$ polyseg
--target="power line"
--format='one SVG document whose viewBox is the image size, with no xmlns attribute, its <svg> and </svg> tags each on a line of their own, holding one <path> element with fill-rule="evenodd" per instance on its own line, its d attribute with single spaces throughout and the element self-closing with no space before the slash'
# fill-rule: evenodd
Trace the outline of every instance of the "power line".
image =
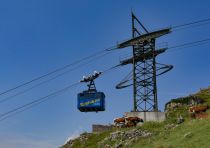
<svg viewBox="0 0 210 148">
<path fill-rule="evenodd" d="M 176 50 L 172 50 L 170 49 L 182 48 L 180 49 L 184 48 L 196 46 L 205 44 L 210 43 L 210 38 L 206 38 L 208 39 L 198 40 L 193 42 L 189 42 L 181 44 L 175 45 L 176 46 L 172 46 L 168 48 L 166 49 L 168 49 L 167 52 L 175 51 Z M 131 86 L 132 85 L 134 84 L 130 83 L 132 79 L 131 72 L 124 78 L 124 79 L 120 81 L 120 83 L 115 87 L 118 89 L 119 89 Z M 164 73 L 171 69 L 172 68 L 173 68 L 172 66 L 167 68 L 169 68 L 169 69 L 165 71 L 164 72 Z M 159 73 L 159 74 L 156 75 L 158 76 L 162 74 L 163 73 Z M 162 65 L 163 64 L 157 63 L 158 64 Z M 161 69 L 162 68 L 158 69 L 161 70 Z M 149 80 L 151 78 L 150 76 Z"/>
<path fill-rule="evenodd" d="M 169 50 L 170 53 L 172 51 L 169 49 L 183 48 L 185 48 L 197 46 L 210 43 L 210 38 L 208 38 L 206 39 L 200 40 L 192 42 L 185 43 L 173 46 L 172 46 L 168 48 Z"/>
<path fill-rule="evenodd" d="M 63 70 L 71 66 L 79 63 L 86 60 L 91 58 L 97 55 L 106 51 L 111 51 L 115 49 L 116 49 L 116 47 L 112 47 L 95 53 L 89 56 L 85 57 L 70 64 L 64 66 L 60 68 L 54 70 L 48 73 L 41 76 L 35 78 L 29 81 L 23 83 L 17 86 L 0 93 L 0 96 L 4 94 L 8 93 L 19 88 L 46 77 Z M 23 105 L 19 107 L 9 111 L 5 113 L 0 115 L 0 121 L 4 120 L 6 118 L 11 115 L 16 114 L 30 108 L 43 102 L 49 98 L 50 98 L 63 92 L 67 90 L 72 86 L 70 84 L 70 86 L 50 94 L 46 96 L 33 101 Z M 206 39 L 204 40 L 203 40 L 192 42 L 182 44 L 170 47 L 169 48 L 169 49 L 185 47 L 201 45 L 201 44 L 208 43 L 210 40 L 210 39 Z M 202 23 L 206 23 L 210 21 L 210 19 L 203 19 L 205 20 L 201 20 L 183 24 L 181 25 L 174 26 L 171 28 L 180 28 L 188 26 L 197 24 Z M 56 78 L 68 72 L 64 72 L 64 73 L 59 74 L 54 77 L 50 79 L 40 83 L 28 89 L 30 89 L 36 87 L 40 85 Z M 113 69 L 114 67 L 110 68 Z M 72 70 L 73 69 L 69 70 L 72 71 Z M 77 83 L 76 83 L 74 84 L 79 84 Z M 199 24 L 201 25 L 203 24 Z M 21 93 L 23 93 L 22 91 Z"/>
<path fill-rule="evenodd" d="M 111 47 L 104 50 L 100 51 L 99 51 L 89 56 L 83 58 L 72 63 L 68 64 L 64 66 L 54 70 L 48 73 L 41 76 L 37 77 L 33 79 L 23 83 L 19 85 L 14 87 L 2 92 L 0 92 L 0 96 L 6 94 L 19 88 L 27 85 L 31 83 L 39 80 L 53 74 L 63 70 L 71 66 L 79 63 L 83 61 L 93 57 L 99 54 L 104 52 L 109 51 L 112 49 L 114 49 L 117 47 Z"/>
<path fill-rule="evenodd" d="M 62 73 L 58 74 L 53 77 L 49 79 L 39 83 L 31 87 L 17 93 L 11 96 L 1 99 L 0 98 L 0 103 L 3 103 L 15 97 L 25 93 L 39 86 L 55 79 L 66 74 L 75 70 L 88 64 L 96 60 L 96 59 L 100 59 L 100 58 L 105 56 L 111 53 L 112 52 L 107 52 L 103 54 L 98 56 L 93 59 L 90 60 L 84 63 L 81 63 L 75 67 L 71 69 L 69 69 L 69 70 Z"/>
<path fill-rule="evenodd" d="M 8 118 L 12 117 L 27 110 L 37 105 L 38 105 L 43 102 L 47 100 L 42 100 L 44 101 L 41 101 L 35 104 L 31 104 L 33 105 L 27 107 L 23 109 L 10 114 L 0 119 L 0 122 L 7 119 Z M 51 96 L 53 97 L 57 96 L 55 95 L 56 96 Z"/>
<path fill-rule="evenodd" d="M 73 84 L 72 84 L 64 88 L 52 93 L 48 95 L 35 100 L 31 102 L 25 104 L 9 111 L 4 113 L 0 115 L 0 118 L 3 118 L 8 116 L 8 115 L 25 108 L 35 104 L 37 103 L 39 104 L 43 102 L 43 101 L 52 97 L 56 95 L 58 95 L 68 90 L 74 86 L 78 85 L 80 83 L 78 82 Z"/>
<path fill-rule="evenodd" d="M 196 21 L 190 22 L 191 23 L 186 23 L 174 26 L 170 27 L 173 29 L 184 27 L 197 24 L 202 23 L 210 22 L 210 18 L 206 19 L 204 19 Z"/>
<path fill-rule="evenodd" d="M 0 121 L 6 120 L 8 118 L 16 115 L 27 110 L 44 102 L 49 99 L 65 92 L 71 88 L 79 84 L 81 82 L 77 82 L 77 83 L 72 84 L 64 88 L 52 93 L 48 95 L 35 100 L 18 107 L 8 111 L 0 115 Z M 102 73 L 103 75 L 116 68 L 120 66 L 119 65 L 115 65 L 117 66 L 114 66 L 108 69 L 103 71 Z"/>
<path fill-rule="evenodd" d="M 195 24 L 192 26 L 185 26 L 175 29 L 172 30 L 174 31 L 181 31 L 186 29 L 198 27 L 210 24 L 210 22 L 206 22 L 199 24 Z"/>
<path fill-rule="evenodd" d="M 210 24 L 210 18 L 206 18 L 208 19 L 204 19 L 196 21 L 191 22 L 178 25 L 169 27 L 171 29 L 174 31 L 185 29 L 197 26 L 202 26 L 203 25 Z M 110 51 L 119 49 L 120 48 L 116 48 L 112 49 L 109 49 L 106 51 Z M 129 39 L 121 41 L 124 42 L 130 40 L 131 40 L 131 38 Z M 139 36 L 141 36 L 140 34 Z"/>
</svg>

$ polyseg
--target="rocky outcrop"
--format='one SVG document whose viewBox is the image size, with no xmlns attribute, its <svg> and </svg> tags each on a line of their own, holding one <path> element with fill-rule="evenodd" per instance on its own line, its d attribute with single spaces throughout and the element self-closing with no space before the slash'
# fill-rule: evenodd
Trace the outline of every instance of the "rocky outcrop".
<svg viewBox="0 0 210 148">
<path fill-rule="evenodd" d="M 118 148 L 123 146 L 127 147 L 127 146 L 131 145 L 141 137 L 148 137 L 152 135 L 153 134 L 149 132 L 144 130 L 138 129 L 131 129 L 133 130 L 123 131 L 118 131 L 111 133 L 110 132 L 110 136 L 105 138 L 105 139 L 98 143 L 99 148 L 105 148 L 103 147 L 112 148 Z M 109 143 L 114 143 L 114 146 L 110 146 L 112 145 Z"/>
<path fill-rule="evenodd" d="M 80 134 L 81 135 L 77 138 L 69 140 L 66 144 L 60 147 L 61 148 L 69 148 L 73 147 L 73 146 L 78 139 L 81 143 L 87 140 L 88 140 L 88 139 L 91 135 L 93 133 L 85 133 L 87 132 Z"/>
</svg>

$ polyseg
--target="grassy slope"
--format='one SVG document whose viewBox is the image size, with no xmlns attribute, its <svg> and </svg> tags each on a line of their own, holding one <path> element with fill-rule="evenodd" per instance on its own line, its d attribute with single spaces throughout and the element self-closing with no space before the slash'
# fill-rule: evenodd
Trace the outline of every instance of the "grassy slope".
<svg viewBox="0 0 210 148">
<path fill-rule="evenodd" d="M 179 147 L 188 148 L 210 148 L 210 117 L 206 119 L 192 119 L 194 120 L 189 119 L 188 108 L 187 106 L 184 106 L 168 112 L 168 117 L 166 121 L 160 123 L 156 122 L 149 122 L 145 123 L 140 127 L 136 127 L 152 132 L 153 134 L 151 137 L 147 138 L 141 138 L 132 145 L 133 148 L 140 148 L 138 147 L 145 148 L 143 147 L 148 148 L 154 147 L 159 148 L 175 148 Z M 110 135 L 111 132 L 116 131 L 116 129 L 111 131 L 98 134 L 91 134 L 87 141 L 83 141 L 81 142 L 78 138 L 74 144 L 74 148 L 96 148 L 98 147 L 97 143 L 101 141 L 106 137 Z M 199 92 L 195 94 L 194 95 L 204 99 L 207 104 L 210 104 L 210 88 Z M 176 124 L 176 120 L 179 115 L 180 115 L 184 116 L 185 122 L 181 124 L 177 127 L 173 129 L 174 128 L 165 130 L 166 125 L 174 123 Z M 108 144 L 113 146 L 116 143 L 108 143 Z M 68 144 L 67 146 L 66 144 L 65 148 L 69 148 Z M 129 129 L 122 129 L 125 130 L 131 130 Z"/>
<path fill-rule="evenodd" d="M 88 138 L 88 140 L 83 140 L 82 142 L 78 139 L 77 138 L 72 148 L 98 148 L 98 143 L 110 135 L 110 133 L 117 131 L 119 131 L 119 129 L 117 128 L 106 132 L 100 133 L 92 133 Z M 134 128 L 126 128 L 124 129 L 120 129 L 120 131 L 124 131 L 129 130 Z M 116 143 L 110 141 L 106 144 L 113 145 Z M 70 146 L 69 145 L 65 145 L 61 148 L 70 148 Z"/>
<path fill-rule="evenodd" d="M 154 147 L 161 148 L 165 148 L 169 147 L 171 148 L 175 147 L 192 148 L 209 148 L 210 146 L 210 117 L 206 119 L 195 119 L 191 120 L 189 117 L 188 110 L 187 112 L 188 108 L 187 106 L 183 106 L 167 113 L 168 117 L 166 121 L 162 123 L 146 123 L 143 128 L 149 129 L 150 130 L 154 133 L 155 133 L 152 137 L 143 139 L 139 139 L 139 141 L 133 145 L 133 148 L 137 148 L 142 147 L 149 148 Z M 210 88 L 206 89 L 204 89 L 193 95 L 197 97 L 205 100 L 205 104 L 210 104 Z M 176 123 L 176 118 L 180 115 L 184 116 L 185 122 L 181 124 L 177 127 L 173 129 L 167 130 L 165 130 L 165 125 L 173 123 Z M 150 124 L 156 124 L 156 128 L 150 128 L 152 127 Z M 152 126 L 155 127 L 154 125 Z"/>
<path fill-rule="evenodd" d="M 88 140 L 83 140 L 82 142 L 78 139 L 76 139 L 76 140 L 73 147 L 71 148 L 89 148 L 87 147 L 92 148 L 97 148 L 97 143 L 102 140 L 106 137 L 112 132 L 110 130 L 109 132 L 105 132 L 98 134 L 91 134 L 89 138 L 88 136 Z M 65 146 L 62 147 L 64 148 L 70 148 L 70 147 L 69 145 L 65 145 Z"/>
<path fill-rule="evenodd" d="M 168 112 L 168 117 L 166 121 L 162 123 L 146 123 L 143 127 L 143 128 L 151 130 L 154 134 L 153 136 L 149 138 L 139 139 L 139 141 L 133 145 L 133 148 L 137 148 L 142 147 L 149 148 L 153 147 L 160 148 L 171 148 L 175 147 L 192 148 L 210 148 L 210 117 L 206 119 L 193 119 L 193 120 L 189 118 L 188 110 L 188 106 L 184 106 Z M 210 88 L 206 89 L 204 89 L 193 95 L 205 100 L 205 104 L 210 104 Z M 181 115 L 185 118 L 185 122 L 181 124 L 177 127 L 173 129 L 167 130 L 165 129 L 165 125 L 173 123 L 175 123 L 177 118 L 180 114 Z"/>
<path fill-rule="evenodd" d="M 209 88 L 200 90 L 198 93 L 194 94 L 196 97 L 204 99 L 204 100 L 206 104 L 210 104 L 210 86 Z"/>
<path fill-rule="evenodd" d="M 142 147 L 149 148 L 154 147 L 161 148 L 165 148 L 170 147 L 170 148 L 174 147 L 174 148 L 178 147 L 189 148 L 209 148 L 210 146 L 210 118 L 207 119 L 197 119 L 190 121 L 188 121 L 184 123 L 173 129 L 167 130 L 165 130 L 163 126 L 160 126 L 157 133 L 156 134 L 149 138 L 139 139 L 139 141 L 133 145 L 133 148 L 137 148 Z"/>
<path fill-rule="evenodd" d="M 165 122 L 160 123 L 150 122 L 146 123 L 141 127 L 137 127 L 139 128 L 148 130 L 152 132 L 153 134 L 154 135 L 148 138 L 140 138 L 137 142 L 132 145 L 133 148 L 153 148 L 151 147 L 158 148 L 178 148 L 176 147 L 185 148 L 209 148 L 210 146 L 210 118 L 206 119 L 197 119 L 189 120 L 181 124 L 177 127 L 173 129 L 166 130 L 165 125 L 169 123 Z M 108 132 L 106 132 L 99 134 L 93 134 L 89 137 L 87 141 L 82 142 L 79 140 L 75 143 L 73 148 L 96 148 L 98 147 L 97 143 L 99 142 L 109 135 L 112 131 Z M 113 146 L 116 143 L 106 143 Z M 70 148 L 67 145 L 66 148 Z"/>
</svg>

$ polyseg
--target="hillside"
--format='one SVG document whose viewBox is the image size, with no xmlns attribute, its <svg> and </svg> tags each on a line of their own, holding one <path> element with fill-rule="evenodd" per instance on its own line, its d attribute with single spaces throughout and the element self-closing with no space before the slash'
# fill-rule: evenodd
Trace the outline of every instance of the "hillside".
<svg viewBox="0 0 210 148">
<path fill-rule="evenodd" d="M 137 148 L 142 147 L 149 148 L 153 147 L 160 148 L 170 147 L 171 148 L 180 147 L 187 148 L 185 147 L 194 148 L 200 147 L 204 148 L 208 148 L 210 145 L 210 117 L 208 116 L 210 112 L 209 109 L 205 112 L 197 112 L 194 117 L 191 115 L 195 113 L 189 113 L 189 106 L 204 106 L 209 105 L 210 99 L 210 88 L 205 89 L 201 89 L 198 93 L 185 97 L 174 99 L 167 103 L 165 109 L 167 113 L 167 119 L 163 122 L 147 122 L 140 126 L 129 128 L 114 128 L 109 131 L 101 133 L 83 133 L 77 138 L 66 143 L 62 148 L 84 148 L 88 147 L 90 148 L 107 147 L 105 148 L 114 147 L 128 147 Z M 184 119 L 184 123 L 178 123 L 177 120 L 181 115 Z"/>
</svg>

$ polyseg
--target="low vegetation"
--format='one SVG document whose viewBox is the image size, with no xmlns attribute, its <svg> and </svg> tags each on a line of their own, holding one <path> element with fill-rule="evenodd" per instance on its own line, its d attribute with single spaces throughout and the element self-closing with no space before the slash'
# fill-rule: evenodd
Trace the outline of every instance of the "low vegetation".
<svg viewBox="0 0 210 148">
<path fill-rule="evenodd" d="M 78 138 L 65 144 L 62 148 L 67 148 L 71 147 L 76 148 L 96 148 L 100 147 L 105 148 L 114 147 L 149 148 L 153 147 L 156 148 L 178 148 L 176 147 L 185 148 L 210 148 L 210 117 L 200 118 L 193 118 L 189 112 L 189 107 L 193 105 L 197 105 L 195 101 L 194 104 L 190 104 L 191 100 L 190 98 L 198 98 L 204 100 L 202 104 L 206 105 L 210 105 L 210 88 L 206 89 L 203 89 L 197 93 L 183 98 L 174 99 L 165 106 L 170 108 L 166 108 L 167 114 L 166 112 L 167 118 L 164 122 L 147 122 L 140 126 L 128 128 L 115 128 L 109 131 L 101 133 L 84 133 Z M 180 115 L 184 120 L 184 122 L 178 122 Z M 204 114 L 209 114 L 209 110 Z M 172 103 L 172 105 L 168 104 Z"/>
</svg>

